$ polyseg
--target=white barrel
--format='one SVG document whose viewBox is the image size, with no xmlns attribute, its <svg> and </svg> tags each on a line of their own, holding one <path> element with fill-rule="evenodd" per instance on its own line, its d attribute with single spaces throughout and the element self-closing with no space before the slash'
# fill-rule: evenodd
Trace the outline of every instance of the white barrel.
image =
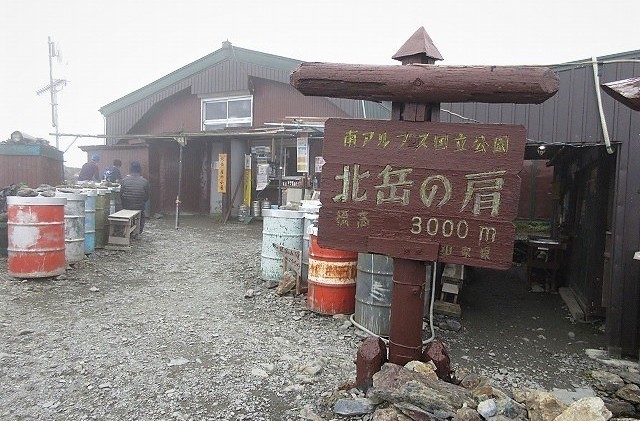
<svg viewBox="0 0 640 421">
<path fill-rule="evenodd" d="M 75 263 L 84 260 L 85 250 L 85 195 L 81 194 L 71 193 L 56 192 L 56 197 L 62 197 L 67 199 L 64 209 L 65 243 L 65 257 L 68 264 Z"/>
<path fill-rule="evenodd" d="M 304 224 L 303 237 L 302 260 L 302 280 L 307 282 L 308 276 L 309 258 L 310 238 L 311 232 L 315 222 L 318 220 L 319 215 L 316 213 L 305 213 L 304 216 L 305 217 Z"/>
<path fill-rule="evenodd" d="M 301 250 L 302 246 L 304 217 L 304 213 L 299 211 L 262 209 L 263 223 L 263 238 L 261 256 L 261 279 L 268 281 L 277 281 L 281 279 L 282 275 L 282 254 L 272 245 L 275 243 L 291 249 Z"/>
</svg>

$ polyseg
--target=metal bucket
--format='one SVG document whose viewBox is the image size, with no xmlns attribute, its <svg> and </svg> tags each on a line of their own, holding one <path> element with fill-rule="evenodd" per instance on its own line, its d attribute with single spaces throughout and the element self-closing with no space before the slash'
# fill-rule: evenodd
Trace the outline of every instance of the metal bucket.
<svg viewBox="0 0 640 421">
<path fill-rule="evenodd" d="M 8 256 L 8 272 L 10 276 L 18 278 L 35 278 L 56 276 L 64 273 L 66 268 L 65 258 L 64 215 L 65 198 L 57 197 L 23 197 L 11 196 L 7 198 L 8 222 L 8 244 L 7 248 Z"/>
<path fill-rule="evenodd" d="M 260 201 L 257 200 L 252 202 L 251 213 L 252 211 L 252 216 L 256 217 L 260 217 L 261 215 L 261 208 Z"/>
<path fill-rule="evenodd" d="M 384 255 L 361 253 L 358 256 L 356 290 L 356 298 L 354 318 L 355 322 L 378 336 L 389 336 L 393 276 L 393 258 Z M 425 302 L 424 309 L 424 316 L 428 315 L 430 304 L 431 270 L 430 263 L 426 269 L 426 275 L 424 293 Z"/>
<path fill-rule="evenodd" d="M 303 281 L 307 281 L 308 277 L 309 255 L 310 240 L 311 230 L 315 221 L 319 218 L 317 213 L 305 213 L 303 236 L 302 261 L 302 273 L 301 277 Z"/>
<path fill-rule="evenodd" d="M 62 197 L 67 199 L 64 209 L 65 250 L 66 259 L 69 264 L 78 262 L 84 260 L 85 250 L 85 195 L 81 194 L 56 192 L 56 197 Z"/>
<path fill-rule="evenodd" d="M 261 204 L 262 209 L 270 209 L 271 207 L 271 203 L 268 199 L 264 199 Z"/>
<path fill-rule="evenodd" d="M 263 238 L 261 256 L 261 278 L 266 281 L 277 281 L 281 279 L 282 275 L 282 254 L 272 245 L 275 243 L 292 249 L 301 250 L 302 245 L 304 213 L 298 211 L 288 210 L 278 210 L 262 209 L 263 221 Z"/>
<path fill-rule="evenodd" d="M 5 222 L 0 222 L 0 256 L 7 256 L 8 236 L 8 224 Z"/>
<path fill-rule="evenodd" d="M 86 196 L 85 203 L 85 254 L 90 254 L 95 251 L 96 243 L 96 213 L 97 191 L 94 189 L 87 189 L 82 193 Z"/>
<path fill-rule="evenodd" d="M 96 219 L 95 223 L 96 241 L 95 248 L 104 248 L 108 240 L 108 222 L 109 208 L 110 194 L 108 189 L 97 189 L 96 206 Z"/>
<path fill-rule="evenodd" d="M 322 248 L 317 244 L 317 237 L 312 234 L 310 238 L 308 279 L 308 287 L 307 308 L 321 314 L 349 314 L 354 312 L 355 306 L 355 297 L 358 253 Z"/>
</svg>

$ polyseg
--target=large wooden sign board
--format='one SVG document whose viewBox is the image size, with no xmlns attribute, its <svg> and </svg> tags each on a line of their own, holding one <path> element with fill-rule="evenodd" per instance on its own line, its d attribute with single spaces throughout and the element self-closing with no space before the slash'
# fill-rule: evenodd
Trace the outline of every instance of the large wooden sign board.
<svg viewBox="0 0 640 421">
<path fill-rule="evenodd" d="M 514 236 L 520 186 L 519 172 L 522 168 L 526 138 L 525 127 L 515 125 L 420 122 L 343 119 L 330 119 L 326 121 L 323 156 L 326 161 L 322 174 L 322 206 L 319 217 L 318 242 L 322 247 L 361 252 L 372 252 L 405 259 L 454 263 L 480 267 L 506 269 L 511 266 Z"/>
</svg>

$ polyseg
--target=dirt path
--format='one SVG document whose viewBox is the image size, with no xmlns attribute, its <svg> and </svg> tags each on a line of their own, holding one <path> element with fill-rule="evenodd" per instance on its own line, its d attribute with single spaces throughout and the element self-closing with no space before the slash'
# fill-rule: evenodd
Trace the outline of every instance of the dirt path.
<svg viewBox="0 0 640 421">
<path fill-rule="evenodd" d="M 15 281 L 6 276 L 6 258 L 0 259 L 0 379 L 0 420 L 83 420 L 294 420 L 305 406 L 326 415 L 326 400 L 340 385 L 355 378 L 354 358 L 361 334 L 341 320 L 307 312 L 303 300 L 278 296 L 256 282 L 260 272 L 261 224 L 230 223 L 224 226 L 207 217 L 186 217 L 176 232 L 170 219 L 150 220 L 144 233 L 129 252 L 99 250 L 57 280 Z M 587 346 L 588 328 L 573 327 L 577 345 L 572 349 L 564 323 L 559 331 L 550 332 L 535 314 L 516 319 L 489 310 L 492 304 L 465 299 L 463 303 L 463 329 L 459 332 L 437 332 L 452 348 L 453 366 L 466 366 L 496 377 L 505 384 L 552 386 L 562 372 L 558 387 L 581 386 L 581 370 L 590 364 L 580 351 Z M 248 288 L 256 290 L 253 298 L 244 298 Z M 471 283 L 464 293 L 473 298 Z M 513 304 L 522 307 L 522 299 Z"/>
</svg>

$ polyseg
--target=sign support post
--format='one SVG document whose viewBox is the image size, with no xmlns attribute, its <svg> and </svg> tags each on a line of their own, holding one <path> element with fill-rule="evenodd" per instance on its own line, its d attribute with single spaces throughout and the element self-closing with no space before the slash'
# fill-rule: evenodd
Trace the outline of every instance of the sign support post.
<svg viewBox="0 0 640 421">
<path fill-rule="evenodd" d="M 424 360 L 422 330 L 425 294 L 426 262 L 450 263 L 497 269 L 511 268 L 520 182 L 518 174 L 522 168 L 527 131 L 520 125 L 457 123 L 440 123 L 440 102 L 542 103 L 559 89 L 559 78 L 548 68 L 531 66 L 509 67 L 492 66 L 487 68 L 433 65 L 443 58 L 424 29 L 420 27 L 392 58 L 402 61 L 402 66 L 375 66 L 316 63 L 302 64 L 291 76 L 291 84 L 303 94 L 377 101 L 392 101 L 392 120 L 328 119 L 325 124 L 322 206 L 318 221 L 318 242 L 322 247 L 357 252 L 382 254 L 394 258 L 390 321 L 389 360 L 401 366 L 412 360 Z M 372 378 L 386 360 L 387 353 L 381 338 L 369 337 L 361 344 L 356 357 L 357 371 L 356 386 L 363 390 L 371 386 Z"/>
</svg>

